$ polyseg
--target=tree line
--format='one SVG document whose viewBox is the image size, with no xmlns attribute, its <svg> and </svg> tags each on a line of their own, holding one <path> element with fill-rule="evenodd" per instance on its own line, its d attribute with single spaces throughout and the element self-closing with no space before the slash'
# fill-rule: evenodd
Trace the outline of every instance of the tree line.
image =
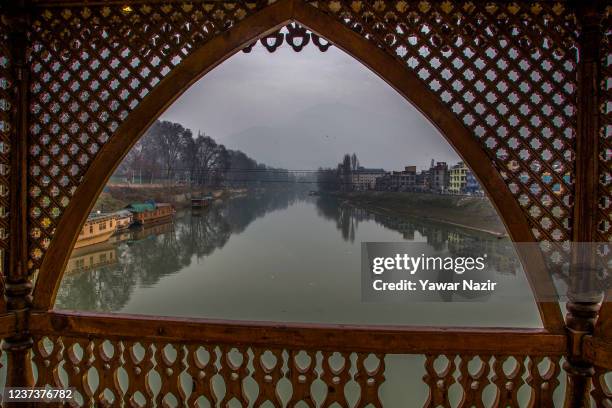
<svg viewBox="0 0 612 408">
<path fill-rule="evenodd" d="M 351 154 L 345 153 L 341 162 L 337 164 L 336 168 L 319 168 L 317 172 L 317 185 L 319 190 L 324 191 L 341 191 L 350 188 L 351 182 L 351 175 L 359 168 L 360 164 L 358 159 L 355 153 Z"/>
<path fill-rule="evenodd" d="M 210 136 L 198 131 L 197 136 L 180 124 L 168 121 L 156 121 L 138 141 L 125 157 L 115 174 L 133 182 L 156 182 L 181 183 L 203 186 L 238 186 L 261 182 L 292 182 L 294 177 L 287 170 L 271 167 L 256 161 L 240 150 L 232 150 L 217 142 Z"/>
</svg>

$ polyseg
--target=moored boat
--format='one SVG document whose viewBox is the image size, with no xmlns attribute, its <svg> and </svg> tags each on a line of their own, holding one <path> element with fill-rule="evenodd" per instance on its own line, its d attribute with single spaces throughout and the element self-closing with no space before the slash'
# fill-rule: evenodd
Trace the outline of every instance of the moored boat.
<svg viewBox="0 0 612 408">
<path fill-rule="evenodd" d="M 117 228 L 116 217 L 114 214 L 91 214 L 88 218 L 79 235 L 75 244 L 74 249 L 103 242 L 107 240 L 115 233 Z"/>
<path fill-rule="evenodd" d="M 118 231 L 127 229 L 132 225 L 133 221 L 133 216 L 131 212 L 127 210 L 121 210 L 114 213 L 116 215 L 117 229 Z"/>
<path fill-rule="evenodd" d="M 202 197 L 193 197 L 191 201 L 193 210 L 194 209 L 199 209 L 207 207 L 211 205 L 214 200 L 214 199 L 213 195 L 209 194 Z"/>
<path fill-rule="evenodd" d="M 128 205 L 125 209 L 132 213 L 134 224 L 141 225 L 146 225 L 161 222 L 165 222 L 171 219 L 175 213 L 174 207 L 168 203 L 157 203 L 150 201 L 151 202 L 139 203 L 135 203 Z"/>
</svg>

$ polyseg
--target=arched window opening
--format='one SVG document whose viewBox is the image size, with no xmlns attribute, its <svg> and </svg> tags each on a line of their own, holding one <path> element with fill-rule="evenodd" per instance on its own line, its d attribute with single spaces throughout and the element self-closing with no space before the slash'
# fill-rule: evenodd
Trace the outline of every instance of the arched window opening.
<svg viewBox="0 0 612 408">
<path fill-rule="evenodd" d="M 504 225 L 473 172 L 432 124 L 381 79 L 342 51 L 319 38 L 318 43 L 295 54 L 288 46 L 272 45 L 268 38 L 225 61 L 186 91 L 145 133 L 123 160 L 98 199 L 88 222 L 90 234 L 78 238 L 57 296 L 55 308 L 244 320 L 332 323 L 542 327 L 532 295 L 509 305 L 497 302 L 491 291 L 468 294 L 437 290 L 435 302 L 403 304 L 363 302 L 360 290 L 361 242 L 420 242 L 433 254 L 451 256 L 487 255 L 497 282 L 505 282 L 515 290 L 530 293 L 529 285 Z M 115 227 L 105 228 L 109 215 Z"/>
</svg>

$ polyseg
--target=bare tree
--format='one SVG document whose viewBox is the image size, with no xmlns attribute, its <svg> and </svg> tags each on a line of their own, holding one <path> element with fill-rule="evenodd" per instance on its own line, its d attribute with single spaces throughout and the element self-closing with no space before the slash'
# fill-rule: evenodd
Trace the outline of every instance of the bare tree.
<svg viewBox="0 0 612 408">
<path fill-rule="evenodd" d="M 271 168 L 259 163 L 242 152 L 229 150 L 223 145 L 218 143 L 210 136 L 198 131 L 198 135 L 194 137 L 191 131 L 179 124 L 165 121 L 157 121 L 150 128 L 128 153 L 116 172 L 133 179 L 143 180 L 152 180 L 159 177 L 171 180 L 178 176 L 187 180 L 192 184 L 198 184 L 202 185 L 211 184 L 218 185 L 225 181 L 232 183 L 239 181 L 250 182 L 262 180 L 269 181 L 278 178 L 289 182 L 289 174 L 281 169 Z"/>
<path fill-rule="evenodd" d="M 167 121 L 156 121 L 153 125 L 147 132 L 150 136 L 156 156 L 161 162 L 161 166 L 166 180 L 170 180 L 174 174 L 175 167 L 179 162 L 180 155 L 184 150 L 183 143 L 192 137 L 191 130 L 185 128 L 180 124 Z"/>
</svg>

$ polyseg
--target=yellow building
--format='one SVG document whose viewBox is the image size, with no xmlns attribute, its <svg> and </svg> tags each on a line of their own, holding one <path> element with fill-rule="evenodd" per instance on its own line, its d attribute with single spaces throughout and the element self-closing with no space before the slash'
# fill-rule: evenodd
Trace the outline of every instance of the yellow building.
<svg viewBox="0 0 612 408">
<path fill-rule="evenodd" d="M 460 162 L 452 167 L 449 172 L 450 179 L 448 191 L 453 194 L 458 194 L 462 193 L 464 188 L 466 185 L 466 177 L 468 169 L 464 162 Z"/>
</svg>

